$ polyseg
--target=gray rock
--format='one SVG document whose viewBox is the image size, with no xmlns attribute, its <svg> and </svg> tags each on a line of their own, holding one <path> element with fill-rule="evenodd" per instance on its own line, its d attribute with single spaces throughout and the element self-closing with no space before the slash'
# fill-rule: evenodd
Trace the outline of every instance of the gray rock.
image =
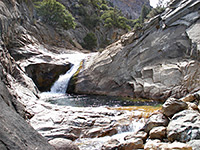
<svg viewBox="0 0 200 150">
<path fill-rule="evenodd" d="M 150 7 L 150 5 L 149 1 L 143 0 L 138 0 L 134 1 L 130 0 L 125 1 L 111 0 L 107 0 L 112 3 L 113 3 L 113 5 L 121 10 L 124 15 L 129 17 L 133 19 L 137 19 L 139 16 L 141 12 L 142 6 L 145 5 L 148 7 Z"/>
<path fill-rule="evenodd" d="M 149 135 L 149 138 L 152 139 L 160 139 L 161 140 L 166 137 L 166 127 L 160 127 L 162 126 L 158 127 L 154 127 L 151 131 L 150 129 Z"/>
<path fill-rule="evenodd" d="M 0 127 L 1 125 L 0 132 L 0 147 L 3 149 L 22 150 L 27 149 L 33 150 L 36 149 L 50 150 L 54 150 L 54 148 L 48 144 L 48 142 L 36 131 L 21 117 L 4 102 L 0 96 Z"/>
<path fill-rule="evenodd" d="M 172 142 L 176 140 L 182 142 L 186 142 L 191 140 L 200 139 L 200 116 L 199 112 L 192 110 L 184 110 L 174 115 L 171 120 L 167 128 L 167 134 L 168 140 Z"/>
<path fill-rule="evenodd" d="M 62 138 L 56 138 L 54 139 L 49 141 L 50 144 L 55 147 L 56 150 L 79 150 L 78 146 L 76 146 L 76 145 L 72 143 L 72 141 Z"/>
<path fill-rule="evenodd" d="M 139 138 L 143 140 L 144 142 L 147 138 L 147 133 L 143 131 L 137 131 L 139 132 L 129 135 L 125 136 L 124 139 L 125 140 L 127 140 L 135 138 Z"/>
<path fill-rule="evenodd" d="M 199 21 L 197 22 L 199 15 L 198 11 L 199 1 L 191 0 L 189 1 L 177 1 L 170 5 L 170 7 L 160 16 L 154 18 L 147 22 L 141 30 L 131 32 L 121 37 L 121 40 L 109 46 L 102 52 L 96 55 L 88 61 L 85 62 L 83 69 L 78 75 L 76 84 L 74 89 L 74 93 L 95 94 L 121 96 L 140 97 L 161 100 L 165 100 L 170 97 L 180 98 L 185 96 L 189 93 L 193 93 L 199 90 L 199 78 L 200 72 L 198 68 L 200 64 L 198 61 L 189 59 L 192 55 L 197 56 L 197 58 L 192 57 L 197 60 L 199 54 L 197 49 L 192 50 L 197 42 L 198 44 L 199 32 L 194 33 L 196 28 L 198 28 Z M 177 21 L 181 22 L 182 19 L 189 21 L 190 25 L 177 24 L 179 25 L 173 25 L 171 24 Z M 189 19 L 189 14 L 197 19 Z M 191 53 L 191 49 L 194 53 L 194 54 Z"/>
<path fill-rule="evenodd" d="M 179 112 L 188 108 L 187 102 L 186 104 L 184 101 L 177 99 L 173 98 L 169 98 L 163 105 L 162 107 L 163 113 L 164 114 L 169 117 L 172 117 L 175 113 Z"/>
<path fill-rule="evenodd" d="M 120 142 L 118 140 L 114 139 L 111 140 L 107 142 L 102 146 L 101 150 L 108 150 L 119 149 L 120 145 Z"/>
<path fill-rule="evenodd" d="M 26 67 L 25 68 L 26 72 L 31 79 L 32 77 L 32 79 L 40 91 L 44 92 L 45 91 L 49 91 L 54 82 L 57 80 L 60 75 L 65 73 L 69 70 L 71 65 L 70 63 L 62 64 L 40 63 L 36 63 L 38 64 L 31 64 Z"/>
<path fill-rule="evenodd" d="M 147 133 L 155 127 L 163 126 L 165 127 L 168 125 L 169 121 L 169 120 L 166 116 L 161 113 L 156 113 L 158 114 L 154 114 L 149 117 L 143 129 L 144 129 L 145 133 L 146 131 Z"/>
<path fill-rule="evenodd" d="M 200 149 L 200 140 L 192 140 L 186 143 L 191 146 L 193 150 L 197 150 Z"/>
</svg>

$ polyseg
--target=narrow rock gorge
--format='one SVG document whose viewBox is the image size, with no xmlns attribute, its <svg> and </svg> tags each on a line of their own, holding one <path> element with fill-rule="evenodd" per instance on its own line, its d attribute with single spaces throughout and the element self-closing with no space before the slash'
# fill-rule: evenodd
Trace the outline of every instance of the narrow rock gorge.
<svg viewBox="0 0 200 150">
<path fill-rule="evenodd" d="M 81 0 L 58 0 L 60 6 L 67 9 L 75 19 L 76 28 L 65 29 L 59 25 L 45 22 L 43 17 L 39 15 L 36 5 L 32 0 L 0 0 L 0 7 L 0 136 L 0 150 L 60 150 L 64 149 L 77 150 L 104 150 L 115 149 L 124 150 L 143 149 L 147 150 L 162 149 L 172 149 L 197 150 L 200 146 L 200 116 L 199 112 L 200 86 L 200 0 L 172 0 L 164 12 L 147 21 L 143 25 L 128 32 L 128 29 L 118 26 L 105 26 L 106 21 L 99 17 L 106 11 L 116 10 L 103 1 L 99 1 L 102 5 L 98 5 L 97 1 Z M 143 4 L 150 6 L 148 0 L 121 1 L 107 0 L 119 7 L 123 7 L 122 11 L 126 14 L 134 7 L 127 7 L 135 1 L 136 10 L 129 14 L 133 18 L 138 17 Z M 67 92 L 51 91 L 53 84 L 63 75 L 67 74 L 75 66 L 77 67 L 69 84 Z M 85 49 L 84 38 L 88 35 L 95 35 L 95 47 Z M 110 99 L 115 99 L 113 105 L 108 105 Z M 104 96 L 103 100 L 96 95 Z M 95 96 L 94 102 L 89 101 Z M 99 20 L 94 20 L 97 15 Z M 92 27 L 88 23 L 93 23 Z"/>
</svg>

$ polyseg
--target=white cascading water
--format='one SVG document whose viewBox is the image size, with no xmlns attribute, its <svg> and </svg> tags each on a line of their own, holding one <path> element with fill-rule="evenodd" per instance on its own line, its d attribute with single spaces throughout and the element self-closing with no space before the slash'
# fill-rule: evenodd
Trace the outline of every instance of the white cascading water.
<svg viewBox="0 0 200 150">
<path fill-rule="evenodd" d="M 62 93 L 62 94 L 66 93 L 67 88 L 70 80 L 73 75 L 75 74 L 79 67 L 81 62 L 85 57 L 87 55 L 80 53 L 82 54 L 69 54 L 69 57 L 68 55 L 69 60 L 68 61 L 73 64 L 73 65 L 70 70 L 65 73 L 64 75 L 60 75 L 58 79 L 53 85 L 51 88 L 50 93 Z"/>
</svg>

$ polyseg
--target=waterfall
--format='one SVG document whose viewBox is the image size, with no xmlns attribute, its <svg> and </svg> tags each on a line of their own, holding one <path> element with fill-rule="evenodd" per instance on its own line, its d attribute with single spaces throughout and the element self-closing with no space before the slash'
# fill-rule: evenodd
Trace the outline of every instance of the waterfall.
<svg viewBox="0 0 200 150">
<path fill-rule="evenodd" d="M 51 88 L 50 93 L 62 93 L 62 94 L 66 93 L 67 88 L 70 80 L 71 78 L 75 73 L 78 69 L 82 60 L 84 59 L 86 55 L 81 53 L 82 54 L 71 54 L 67 57 L 70 59 L 68 61 L 73 64 L 73 65 L 70 70 L 65 73 L 64 75 L 60 75 L 58 79 L 53 85 Z"/>
</svg>

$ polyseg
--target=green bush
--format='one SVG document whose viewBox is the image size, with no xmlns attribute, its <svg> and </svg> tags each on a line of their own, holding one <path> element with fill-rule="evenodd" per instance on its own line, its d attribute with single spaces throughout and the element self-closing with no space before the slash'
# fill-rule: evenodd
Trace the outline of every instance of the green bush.
<svg viewBox="0 0 200 150">
<path fill-rule="evenodd" d="M 84 40 L 84 43 L 82 44 L 83 48 L 87 49 L 92 50 L 97 46 L 97 39 L 94 33 L 91 32 L 89 33 L 85 36 L 83 40 Z"/>
<path fill-rule="evenodd" d="M 132 28 L 128 25 L 128 21 L 129 21 L 127 18 L 123 17 L 120 11 L 114 8 L 115 9 L 105 10 L 104 12 L 101 16 L 101 18 L 104 22 L 104 26 L 111 28 L 112 27 L 116 27 L 121 28 L 126 30 L 130 30 Z"/>
<path fill-rule="evenodd" d="M 75 20 L 71 14 L 66 10 L 65 6 L 55 0 L 44 0 L 40 2 L 36 2 L 35 5 L 38 15 L 42 17 L 42 21 L 43 21 L 51 25 L 57 25 L 61 26 L 66 29 L 75 28 L 76 24 L 74 21 Z"/>
</svg>

